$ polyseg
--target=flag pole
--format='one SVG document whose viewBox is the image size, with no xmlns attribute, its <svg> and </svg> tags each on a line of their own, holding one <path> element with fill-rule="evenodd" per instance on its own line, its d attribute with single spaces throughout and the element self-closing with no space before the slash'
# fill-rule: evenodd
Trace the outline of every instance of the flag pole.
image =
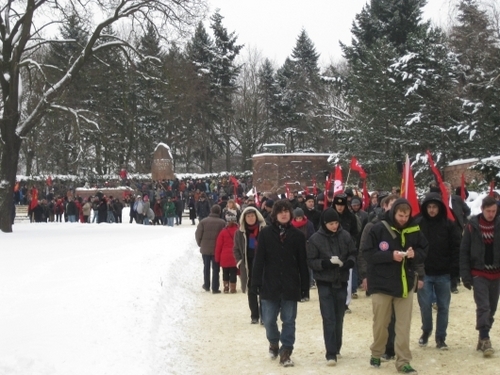
<svg viewBox="0 0 500 375">
<path fill-rule="evenodd" d="M 349 179 L 351 169 L 349 166 L 349 169 L 347 177 L 345 183 L 345 185 L 346 187 Z"/>
</svg>

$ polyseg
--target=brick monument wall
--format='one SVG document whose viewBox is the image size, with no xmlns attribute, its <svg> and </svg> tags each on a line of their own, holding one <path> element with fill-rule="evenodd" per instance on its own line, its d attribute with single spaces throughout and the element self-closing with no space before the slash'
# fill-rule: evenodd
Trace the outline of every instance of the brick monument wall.
<svg viewBox="0 0 500 375">
<path fill-rule="evenodd" d="M 325 176 L 324 172 L 332 169 L 327 160 L 332 154 L 285 153 L 287 154 L 264 153 L 258 154 L 252 156 L 253 168 L 253 183 L 259 192 L 269 192 L 273 194 L 280 194 L 286 192 L 285 184 L 288 184 L 290 191 L 297 190 L 303 190 L 306 185 L 311 192 L 313 179 L 315 179 L 317 184 L 318 189 L 324 186 Z"/>
</svg>

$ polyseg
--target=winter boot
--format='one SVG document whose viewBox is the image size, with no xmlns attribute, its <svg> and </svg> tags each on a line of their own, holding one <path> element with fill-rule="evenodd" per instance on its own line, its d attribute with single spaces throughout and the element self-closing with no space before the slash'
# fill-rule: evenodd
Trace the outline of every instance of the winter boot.
<svg viewBox="0 0 500 375">
<path fill-rule="evenodd" d="M 236 290 L 236 283 L 231 283 L 229 284 L 230 286 L 230 293 L 234 293 L 238 292 Z"/>
<path fill-rule="evenodd" d="M 224 293 L 229 293 L 229 282 L 227 281 L 223 281 L 224 289 L 223 288 Z"/>
<path fill-rule="evenodd" d="M 292 367 L 294 366 L 294 362 L 292 361 L 290 357 L 291 355 L 291 350 L 287 349 L 282 349 L 282 350 L 279 355 L 280 357 L 280 365 L 284 366 L 285 367 Z"/>
</svg>

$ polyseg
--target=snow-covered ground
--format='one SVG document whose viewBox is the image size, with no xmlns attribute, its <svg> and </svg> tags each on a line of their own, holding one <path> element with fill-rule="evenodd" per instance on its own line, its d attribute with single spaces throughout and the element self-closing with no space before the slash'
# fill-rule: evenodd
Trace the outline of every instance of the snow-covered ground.
<svg viewBox="0 0 500 375">
<path fill-rule="evenodd" d="M 195 226 L 185 219 L 183 225 L 171 228 L 128 224 L 15 223 L 13 234 L 0 233 L 0 375 L 139 375 L 230 373 L 238 367 L 241 374 L 285 373 L 267 359 L 265 332 L 250 324 L 245 295 L 214 295 L 202 291 L 202 261 L 194 237 Z M 297 351 L 298 373 L 329 373 L 323 363 L 323 348 L 316 294 L 312 293 L 311 303 L 300 305 Z M 338 374 L 351 374 L 355 365 L 362 372 L 367 369 L 366 361 L 356 361 L 361 352 L 366 360 L 368 343 L 359 344 L 370 335 L 371 310 L 367 300 L 353 301 L 353 309 L 359 313 L 346 320 L 345 333 L 346 347 L 345 366 L 339 365 Z M 473 356 L 470 365 L 475 367 L 473 316 L 473 299 L 461 292 L 460 299 L 470 315 L 466 323 L 470 334 L 465 342 L 453 333 L 450 343 L 462 351 L 445 360 L 448 365 L 461 356 Z M 480 212 L 481 201 L 485 194 L 472 193 L 468 202 L 474 214 Z M 417 353 L 416 364 L 425 368 L 429 358 Z M 416 306 L 414 328 L 413 339 L 419 335 L 418 310 Z M 214 354 L 225 345 L 229 345 L 235 353 Z M 253 358 L 243 367 L 238 359 L 246 356 Z M 128 211 L 124 210 L 123 217 L 128 219 Z"/>
<path fill-rule="evenodd" d="M 180 365 L 184 373 L 190 373 L 190 362 L 179 349 L 183 339 L 183 325 L 188 316 L 187 312 L 196 307 L 197 301 L 193 294 L 201 288 L 202 261 L 194 239 L 194 226 L 188 221 L 179 226 L 171 227 L 146 226 L 134 224 L 79 224 L 59 223 L 15 224 L 12 234 L 0 233 L 0 374 L 32 375 L 59 374 L 116 374 L 125 375 L 173 373 L 172 369 Z M 193 274 L 199 275 L 195 284 Z"/>
</svg>

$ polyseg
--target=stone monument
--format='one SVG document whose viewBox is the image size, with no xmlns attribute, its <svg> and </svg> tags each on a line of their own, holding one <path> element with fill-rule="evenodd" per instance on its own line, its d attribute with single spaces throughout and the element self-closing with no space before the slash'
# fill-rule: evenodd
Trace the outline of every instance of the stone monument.
<svg viewBox="0 0 500 375">
<path fill-rule="evenodd" d="M 152 179 L 156 181 L 160 180 L 175 179 L 172 155 L 169 146 L 163 143 L 159 143 L 154 151 L 152 167 Z"/>
</svg>

